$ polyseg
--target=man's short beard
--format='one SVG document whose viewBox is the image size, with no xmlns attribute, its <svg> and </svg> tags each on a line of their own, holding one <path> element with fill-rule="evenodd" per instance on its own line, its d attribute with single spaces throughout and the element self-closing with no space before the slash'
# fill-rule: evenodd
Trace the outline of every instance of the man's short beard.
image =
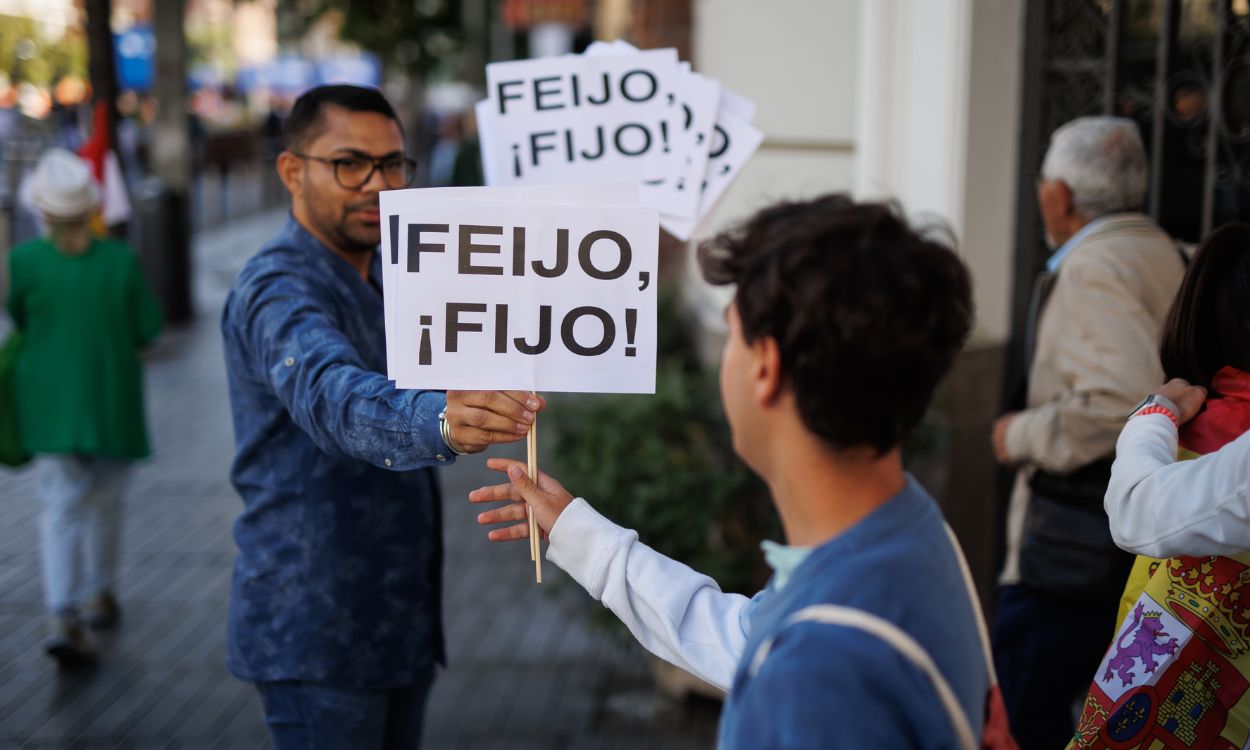
<svg viewBox="0 0 1250 750">
<path fill-rule="evenodd" d="M 376 251 L 378 243 L 362 244 L 348 237 L 346 233 L 342 232 L 343 241 L 341 249 L 345 252 L 352 255 L 361 255 L 371 253 Z"/>
<path fill-rule="evenodd" d="M 350 228 L 350 215 L 352 211 L 362 208 L 374 208 L 377 204 L 376 196 L 372 201 L 362 204 L 349 205 L 345 208 L 336 228 L 343 244 L 342 248 L 345 252 L 355 255 L 365 254 L 375 251 L 380 240 L 380 236 L 376 239 L 362 240 L 352 236 Z"/>
</svg>

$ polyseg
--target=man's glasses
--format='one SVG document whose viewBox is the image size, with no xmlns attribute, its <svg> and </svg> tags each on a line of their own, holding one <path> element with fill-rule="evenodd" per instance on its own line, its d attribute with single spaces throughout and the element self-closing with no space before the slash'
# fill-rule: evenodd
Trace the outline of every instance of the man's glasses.
<svg viewBox="0 0 1250 750">
<path fill-rule="evenodd" d="M 399 156 L 389 156 L 378 159 L 362 156 L 350 156 L 331 158 L 315 156 L 291 151 L 298 158 L 326 163 L 332 166 L 335 179 L 339 186 L 348 190 L 359 190 L 367 184 L 376 172 L 380 172 L 387 187 L 393 189 L 405 188 L 411 185 L 416 177 L 417 162 L 413 159 Z"/>
</svg>

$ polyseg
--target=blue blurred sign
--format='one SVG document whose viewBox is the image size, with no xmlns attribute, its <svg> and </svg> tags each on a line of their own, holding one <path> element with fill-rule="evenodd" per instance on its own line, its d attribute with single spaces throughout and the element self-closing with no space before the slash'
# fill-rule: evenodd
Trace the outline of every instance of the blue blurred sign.
<svg viewBox="0 0 1250 750">
<path fill-rule="evenodd" d="M 331 83 L 345 83 L 377 87 L 381 86 L 381 64 L 374 54 L 364 53 L 356 55 L 337 55 L 313 61 L 296 54 L 284 54 L 263 65 L 241 68 L 237 71 L 234 84 L 237 90 L 247 92 L 257 88 L 266 88 L 274 92 L 294 96 L 316 85 Z"/>
<path fill-rule="evenodd" d="M 135 26 L 124 32 L 114 35 L 114 46 L 116 55 L 118 84 L 120 89 L 146 92 L 151 88 L 154 74 L 154 66 L 153 62 L 156 42 L 151 26 L 146 24 Z"/>
<path fill-rule="evenodd" d="M 381 66 L 377 56 L 367 53 L 356 55 L 338 55 L 319 61 L 320 84 L 339 83 L 353 84 L 363 86 L 379 87 L 381 83 Z"/>
<path fill-rule="evenodd" d="M 312 61 L 299 54 L 281 54 L 265 64 L 241 67 L 235 72 L 233 86 L 238 92 L 246 93 L 258 89 L 266 89 L 275 93 L 296 96 L 319 84 L 344 83 L 375 87 L 381 87 L 381 65 L 377 56 L 369 53 L 333 56 Z M 204 64 L 192 69 L 189 74 L 189 82 L 192 89 L 220 87 L 229 81 L 211 64 Z"/>
<path fill-rule="evenodd" d="M 221 87 L 224 81 L 216 67 L 210 63 L 202 63 L 188 70 L 187 81 L 189 90 L 194 92 L 203 89 L 217 89 Z"/>
<path fill-rule="evenodd" d="M 267 65 L 261 78 L 268 87 L 277 92 L 292 94 L 298 94 L 317 83 L 317 74 L 315 66 L 303 57 L 291 55 L 283 55 L 273 60 Z"/>
</svg>

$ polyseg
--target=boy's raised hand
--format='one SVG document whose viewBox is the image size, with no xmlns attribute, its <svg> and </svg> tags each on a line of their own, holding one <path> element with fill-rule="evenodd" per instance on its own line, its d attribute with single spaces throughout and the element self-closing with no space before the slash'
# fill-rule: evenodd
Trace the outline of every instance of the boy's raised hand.
<svg viewBox="0 0 1250 750">
<path fill-rule="evenodd" d="M 527 502 L 532 506 L 542 537 L 546 538 L 564 510 L 574 499 L 556 480 L 540 471 L 538 484 L 527 476 L 525 463 L 505 458 L 492 458 L 487 461 L 488 468 L 506 474 L 509 479 L 508 483 L 480 488 L 468 494 L 471 503 L 508 502 L 505 506 L 480 513 L 477 520 L 480 525 L 491 525 L 508 523 L 512 525 L 490 531 L 487 537 L 492 541 L 510 541 L 528 538 L 528 526 L 525 506 Z"/>
</svg>

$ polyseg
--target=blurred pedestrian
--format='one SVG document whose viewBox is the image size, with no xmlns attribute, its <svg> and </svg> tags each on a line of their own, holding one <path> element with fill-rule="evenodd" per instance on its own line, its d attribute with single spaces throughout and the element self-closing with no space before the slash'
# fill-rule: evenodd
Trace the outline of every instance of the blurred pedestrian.
<svg viewBox="0 0 1250 750">
<path fill-rule="evenodd" d="M 88 221 L 99 209 L 99 194 L 86 162 L 70 152 L 58 148 L 45 151 L 29 184 L 29 198 L 46 222 L 47 235 L 12 250 L 8 309 L 23 339 L 16 369 L 19 432 L 24 446 L 34 456 L 43 508 L 40 533 L 44 596 L 50 619 L 46 652 L 65 666 L 79 665 L 94 655 L 83 625 L 104 630 L 116 625 L 121 615 L 116 596 L 122 499 L 131 464 L 149 454 L 138 349 L 152 342 L 162 327 L 162 315 L 130 248 L 121 242 L 91 235 Z"/>
<path fill-rule="evenodd" d="M 278 171 L 291 197 L 291 216 L 283 230 L 243 267 L 228 297 L 221 321 L 237 449 L 230 477 L 246 507 L 233 528 L 238 547 L 228 625 L 228 667 L 236 677 L 257 684 L 276 748 L 414 748 L 419 745 L 426 700 L 438 664 L 445 661 L 441 609 L 441 497 L 434 467 L 450 465 L 457 455 L 524 438 L 543 402 L 530 393 L 398 390 L 387 377 L 381 268 L 379 191 L 409 186 L 416 166 L 405 154 L 402 128 L 392 107 L 378 90 L 345 85 L 312 88 L 296 101 L 286 123 L 285 149 L 278 157 Z"/>
<path fill-rule="evenodd" d="M 273 95 L 270 99 L 270 107 L 260 127 L 263 159 L 262 170 L 262 194 L 264 203 L 268 206 L 285 199 L 285 191 L 278 177 L 276 164 L 278 157 L 283 150 L 284 112 L 279 97 Z"/>
<path fill-rule="evenodd" d="M 453 112 L 439 116 L 437 139 L 430 151 L 429 162 L 429 185 L 433 187 L 452 186 L 455 163 L 462 144 L 462 130 L 460 113 Z"/>
<path fill-rule="evenodd" d="M 485 184 L 481 158 L 481 147 L 477 126 L 476 115 L 470 108 L 461 115 L 462 136 L 456 154 L 452 170 L 450 185 L 455 186 L 479 186 Z"/>
<path fill-rule="evenodd" d="M 620 618 L 647 649 L 728 692 L 719 730 L 719 748 L 974 748 L 987 725 L 1005 731 L 1005 715 L 985 721 L 992 682 L 980 614 L 961 553 L 931 496 L 902 469 L 901 446 L 923 416 L 935 389 L 962 346 L 973 320 L 968 273 L 948 243 L 907 226 L 891 207 L 833 196 L 769 207 L 700 250 L 704 275 L 711 283 L 735 285 L 721 367 L 721 392 L 736 453 L 768 484 L 785 532 L 786 544 L 765 543 L 764 553 L 775 575 L 754 598 L 723 593 L 713 580 L 643 545 L 634 531 L 618 527 L 544 474 L 532 481 L 517 461 L 490 459 L 489 467 L 507 473 L 511 482 L 471 492 L 471 502 L 513 501 L 479 516 L 482 524 L 521 522 L 489 533 L 495 542 L 527 537 L 526 501 L 551 544 L 547 555 Z"/>
<path fill-rule="evenodd" d="M 1036 188 L 1048 244 L 1056 249 L 1038 280 L 1030 310 L 1027 349 L 1031 361 L 1024 409 L 1001 417 L 994 425 L 992 443 L 999 462 L 1018 469 L 1008 516 L 1008 552 L 1000 582 L 994 629 L 994 653 L 1013 730 L 1023 749 L 1061 747 L 1074 735 L 1073 707 L 1088 684 L 1114 628 L 1116 605 L 1133 559 L 1115 546 L 1101 502 L 1108 484 L 1116 437 L 1130 408 L 1163 381 L 1157 346 L 1161 325 L 1184 272 L 1186 257 L 1152 220 L 1140 213 L 1147 187 L 1147 161 L 1139 133 L 1132 121 L 1111 117 L 1088 117 L 1071 121 L 1054 132 Z"/>
</svg>

